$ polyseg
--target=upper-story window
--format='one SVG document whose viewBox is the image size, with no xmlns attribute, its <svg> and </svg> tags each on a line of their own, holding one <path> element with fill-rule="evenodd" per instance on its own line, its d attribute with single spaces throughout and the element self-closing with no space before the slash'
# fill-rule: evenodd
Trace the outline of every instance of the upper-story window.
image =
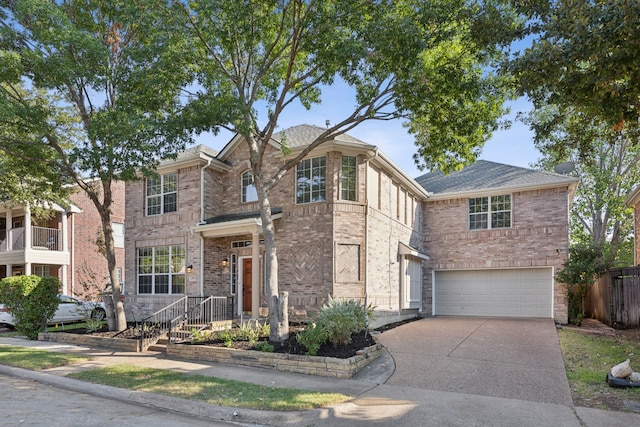
<svg viewBox="0 0 640 427">
<path fill-rule="evenodd" d="M 296 203 L 300 204 L 305 203 L 326 201 L 326 157 L 316 157 L 318 158 L 307 159 L 302 161 L 297 165 L 296 172 Z"/>
<path fill-rule="evenodd" d="M 242 174 L 241 183 L 242 186 L 241 191 L 242 195 L 241 197 L 243 203 L 249 202 L 253 202 L 258 200 L 257 191 L 253 181 L 253 174 L 250 169 Z"/>
<path fill-rule="evenodd" d="M 501 195 L 497 196 L 483 197 L 469 199 L 469 229 L 483 229 L 506 228 L 511 227 L 511 195 Z"/>
<path fill-rule="evenodd" d="M 151 177 L 146 179 L 146 210 L 148 216 L 154 215 L 158 215 L 177 211 L 177 174 L 173 173 L 160 176 L 156 178 Z"/>
<path fill-rule="evenodd" d="M 356 201 L 356 182 L 357 160 L 355 156 L 342 156 L 341 179 L 341 199 L 343 200 Z"/>
</svg>

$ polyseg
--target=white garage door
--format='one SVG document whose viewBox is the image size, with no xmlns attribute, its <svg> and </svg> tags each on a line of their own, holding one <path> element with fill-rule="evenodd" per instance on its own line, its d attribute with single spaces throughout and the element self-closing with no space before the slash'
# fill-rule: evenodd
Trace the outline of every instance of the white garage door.
<svg viewBox="0 0 640 427">
<path fill-rule="evenodd" d="M 533 317 L 552 318 L 552 292 L 553 284 L 551 267 L 531 269 L 485 270 L 441 271 L 435 272 L 434 291 L 435 315 L 484 316 L 517 317 Z"/>
</svg>

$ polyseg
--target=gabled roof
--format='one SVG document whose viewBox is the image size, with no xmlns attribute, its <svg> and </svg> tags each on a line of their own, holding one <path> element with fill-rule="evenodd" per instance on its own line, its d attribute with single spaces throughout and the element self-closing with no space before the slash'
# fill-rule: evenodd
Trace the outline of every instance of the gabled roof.
<svg viewBox="0 0 640 427">
<path fill-rule="evenodd" d="M 305 147 L 309 145 L 319 137 L 326 129 L 314 125 L 303 124 L 294 126 L 274 134 L 272 138 L 278 143 L 282 143 L 284 138 L 287 147 L 292 148 Z M 361 144 L 365 147 L 369 147 L 369 145 L 358 139 L 347 134 L 342 134 L 335 137 L 334 141 L 344 142 L 354 144 Z"/>
<path fill-rule="evenodd" d="M 336 136 L 331 140 L 320 145 L 312 154 L 316 155 L 332 150 L 354 153 L 362 153 L 373 163 L 392 173 L 393 178 L 403 183 L 418 195 L 421 199 L 426 200 L 428 194 L 409 175 L 395 164 L 375 146 L 366 143 L 348 134 L 341 134 Z M 301 124 L 276 133 L 271 137 L 270 144 L 280 151 L 282 141 L 296 154 L 316 140 L 326 129 L 319 126 L 305 124 Z M 216 158 L 222 162 L 226 162 L 228 157 L 244 139 L 237 133 L 231 140 L 220 152 Z"/>
<path fill-rule="evenodd" d="M 458 171 L 446 175 L 441 172 L 431 172 L 416 178 L 417 182 L 431 194 L 430 199 L 440 199 L 455 196 L 463 197 L 470 194 L 487 193 L 502 191 L 518 191 L 569 186 L 571 195 L 575 192 L 579 179 L 559 174 L 535 170 L 483 160 L 480 160 Z"/>
<path fill-rule="evenodd" d="M 208 163 L 219 169 L 228 169 L 229 166 L 217 159 L 218 152 L 215 150 L 205 145 L 201 144 L 189 148 L 178 153 L 176 159 L 165 159 L 160 162 L 157 169 L 164 172 L 167 169 L 175 169 L 177 168 L 193 162 L 200 163 Z"/>
</svg>

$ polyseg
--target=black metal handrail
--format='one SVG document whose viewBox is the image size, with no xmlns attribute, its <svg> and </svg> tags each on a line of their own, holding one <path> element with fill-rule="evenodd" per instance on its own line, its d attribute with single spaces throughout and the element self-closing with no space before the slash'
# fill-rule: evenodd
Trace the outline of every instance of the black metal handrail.
<svg viewBox="0 0 640 427">
<path fill-rule="evenodd" d="M 143 319 L 138 326 L 140 329 L 141 349 L 145 349 L 154 344 L 166 332 L 169 342 L 177 342 L 180 330 L 183 335 L 191 335 L 187 333 L 193 328 L 200 330 L 210 327 L 212 323 L 220 321 L 233 319 L 233 296 L 223 297 L 201 297 L 185 296 Z"/>
</svg>

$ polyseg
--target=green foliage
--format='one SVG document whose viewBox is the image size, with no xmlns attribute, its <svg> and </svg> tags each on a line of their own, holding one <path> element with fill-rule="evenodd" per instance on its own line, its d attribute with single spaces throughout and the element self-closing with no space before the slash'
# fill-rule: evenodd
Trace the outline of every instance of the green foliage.
<svg viewBox="0 0 640 427">
<path fill-rule="evenodd" d="M 536 146 L 544 156 L 538 165 L 544 169 L 550 170 L 559 163 L 570 159 L 575 165 L 575 172 L 571 173 L 580 180 L 570 212 L 570 234 L 572 243 L 580 243 L 598 248 L 604 263 L 613 264 L 616 260 L 621 261 L 617 254 L 621 247 L 628 256 L 629 248 L 624 242 L 632 237 L 633 223 L 632 209 L 626 206 L 626 198 L 640 180 L 640 154 L 639 133 L 629 129 L 618 131 L 612 130 L 604 121 L 591 118 L 575 110 L 561 111 L 555 106 L 547 106 L 532 113 L 526 122 L 536 131 Z"/>
<path fill-rule="evenodd" d="M 640 63 L 637 59 L 639 48 L 637 30 L 640 13 L 640 2 L 635 0 L 597 1 L 581 0 L 561 0 L 552 2 L 543 2 L 549 7 L 539 7 L 534 11 L 532 5 L 538 6 L 537 2 L 525 2 L 533 14 L 534 29 L 537 36 L 530 49 L 525 50 L 511 65 L 511 70 L 518 78 L 518 82 L 537 108 L 550 104 L 560 105 L 562 110 L 577 109 L 591 118 L 596 117 L 611 126 L 626 126 L 638 128 L 640 108 Z"/>
<path fill-rule="evenodd" d="M 321 345 L 328 341 L 328 332 L 324 329 L 322 324 L 313 322 L 307 325 L 306 329 L 297 333 L 296 338 L 298 343 L 306 348 L 308 355 L 316 355 L 320 349 Z"/>
<path fill-rule="evenodd" d="M 260 341 L 262 342 L 257 343 L 254 347 L 255 350 L 264 352 L 273 353 L 274 351 L 274 346 L 269 343 L 270 342 L 264 341 Z"/>
<path fill-rule="evenodd" d="M 580 243 L 569 246 L 569 257 L 562 270 L 558 271 L 556 275 L 556 279 L 563 283 L 567 284 L 567 293 L 568 313 L 570 322 L 579 324 L 586 315 L 586 297 L 588 291 L 595 281 L 597 277 L 611 267 L 611 265 L 603 262 L 601 249 L 589 244 Z"/>
<path fill-rule="evenodd" d="M 193 70 L 185 46 L 189 42 L 182 34 L 182 23 L 177 24 L 171 4 L 163 0 L 149 0 L 142 2 L 111 0 L 44 2 L 40 0 L 0 2 L 0 106 L 0 149 L 7 157 L 0 156 L 0 169 L 12 167 L 23 176 L 7 174 L 8 180 L 0 183 L 0 195 L 21 201 L 39 200 L 70 182 L 86 193 L 100 215 L 104 235 L 108 269 L 116 298 L 117 325 L 109 325 L 122 331 L 127 325 L 119 296 L 112 228 L 112 184 L 116 181 L 130 181 L 153 169 L 161 158 L 173 157 L 191 141 L 188 118 L 180 117 L 182 111 L 181 88 L 191 84 Z M 37 193 L 48 184 L 50 192 Z"/>
<path fill-rule="evenodd" d="M 16 330 L 22 334 L 32 339 L 37 338 L 38 333 L 43 330 L 48 320 L 52 318 L 58 306 L 59 301 L 57 295 L 60 289 L 60 284 L 57 278 L 51 277 L 42 277 L 31 275 L 29 276 L 17 276 L 4 278 L 0 282 L 0 302 L 10 311 L 16 322 Z"/>
<path fill-rule="evenodd" d="M 190 331 L 192 337 L 192 341 L 196 342 L 213 341 L 222 341 L 227 347 L 231 347 L 235 341 L 246 341 L 252 344 L 256 343 L 260 338 L 268 337 L 270 332 L 270 328 L 268 323 L 264 323 L 249 321 L 238 325 L 238 327 L 221 331 L 199 331 L 194 328 Z"/>
<path fill-rule="evenodd" d="M 366 330 L 368 321 L 372 316 L 372 311 L 371 307 L 366 308 L 361 303 L 354 300 L 334 299 L 330 298 L 328 303 L 322 306 L 320 310 L 314 318 L 310 327 L 297 334 L 297 341 L 307 349 L 307 354 L 316 355 L 321 345 L 327 342 L 331 343 L 334 348 L 348 344 L 352 341 L 352 334 Z"/>
</svg>

